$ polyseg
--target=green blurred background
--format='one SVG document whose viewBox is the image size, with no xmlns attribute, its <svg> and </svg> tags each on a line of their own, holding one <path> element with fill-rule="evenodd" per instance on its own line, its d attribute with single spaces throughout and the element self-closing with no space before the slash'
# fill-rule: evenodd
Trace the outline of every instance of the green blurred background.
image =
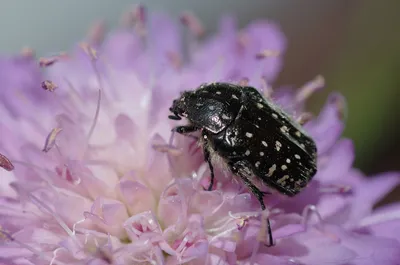
<svg viewBox="0 0 400 265">
<path fill-rule="evenodd" d="M 203 21 L 208 33 L 213 32 L 221 15 L 225 13 L 235 14 L 241 26 L 256 18 L 267 18 L 280 24 L 289 41 L 285 67 L 278 80 L 276 85 L 285 84 L 301 85 L 321 73 L 326 78 L 327 89 L 312 98 L 312 110 L 320 108 L 329 91 L 339 90 L 348 98 L 349 114 L 345 135 L 354 139 L 356 150 L 356 165 L 368 174 L 391 170 L 400 170 L 399 130 L 400 120 L 398 114 L 400 110 L 399 98 L 400 94 L 400 2 L 395 0 L 378 1 L 374 0 L 285 0 L 251 0 L 247 1 L 235 0 L 149 0 L 142 3 L 152 10 L 164 10 L 177 17 L 182 11 L 191 10 Z M 39 56 L 51 52 L 68 49 L 76 41 L 82 38 L 93 21 L 105 18 L 110 28 L 117 26 L 121 14 L 139 1 L 127 0 L 112 1 L 106 0 L 85 0 L 55 1 L 51 0 L 31 1 L 10 1 L 3 0 L 0 4 L 0 28 L 1 32 L 0 53 L 19 52 L 25 45 L 34 48 Z"/>
</svg>

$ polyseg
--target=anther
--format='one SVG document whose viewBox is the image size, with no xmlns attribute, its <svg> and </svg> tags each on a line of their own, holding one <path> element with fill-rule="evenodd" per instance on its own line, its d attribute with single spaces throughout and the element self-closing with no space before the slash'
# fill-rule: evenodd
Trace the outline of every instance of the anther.
<svg viewBox="0 0 400 265">
<path fill-rule="evenodd" d="M 33 58 L 35 56 L 35 52 L 32 48 L 26 47 L 25 47 L 20 51 L 22 52 L 20 52 L 23 57 L 29 58 Z"/>
<path fill-rule="evenodd" d="M 145 27 L 147 16 L 146 9 L 143 4 L 139 4 L 131 10 L 130 10 L 124 14 L 123 15 L 120 22 L 122 26 L 130 28 L 134 28 L 137 33 L 141 36 L 145 36 L 146 35 L 146 31 Z"/>
<path fill-rule="evenodd" d="M 10 160 L 4 155 L 0 153 L 0 167 L 8 171 L 10 171 L 14 170 L 14 166 Z"/>
<path fill-rule="evenodd" d="M 249 82 L 249 78 L 245 77 L 243 78 L 239 81 L 239 85 L 242 86 L 248 86 Z"/>
<path fill-rule="evenodd" d="M 323 77 L 319 75 L 319 76 L 316 77 L 311 81 L 307 83 L 299 89 L 298 93 L 296 95 L 295 101 L 298 102 L 303 102 L 307 99 L 315 92 L 323 88 L 325 84 L 325 81 Z"/>
<path fill-rule="evenodd" d="M 325 193 L 335 193 L 344 194 L 348 194 L 352 192 L 352 187 L 348 185 L 333 185 L 329 186 L 320 188 L 320 192 Z"/>
<path fill-rule="evenodd" d="M 205 30 L 203 25 L 198 17 L 195 16 L 192 12 L 186 11 L 184 12 L 183 12 L 180 19 L 182 23 L 183 24 L 189 28 L 189 29 L 195 36 L 200 37 L 204 35 L 205 34 Z"/>
<path fill-rule="evenodd" d="M 280 52 L 276 50 L 272 50 L 266 49 L 262 51 L 257 53 L 255 57 L 257 58 L 255 59 L 264 59 L 270 57 L 276 57 L 280 55 Z"/>
<path fill-rule="evenodd" d="M 55 142 L 57 135 L 64 129 L 60 128 L 53 128 L 46 138 L 44 148 L 42 150 L 43 152 L 47 152 L 53 148 L 55 144 Z"/>
<path fill-rule="evenodd" d="M 58 86 L 53 82 L 49 80 L 46 80 L 41 83 L 41 87 L 45 90 L 50 92 L 54 92 L 57 87 L 58 89 Z"/>
<path fill-rule="evenodd" d="M 104 21 L 97 21 L 90 27 L 88 32 L 87 37 L 90 43 L 95 44 L 99 44 L 103 41 L 105 34 L 105 25 Z"/>
<path fill-rule="evenodd" d="M 342 120 L 346 120 L 347 118 L 347 107 L 345 99 L 340 95 L 338 94 L 331 96 L 329 100 L 336 106 L 337 110 L 337 114 L 339 119 Z"/>
<path fill-rule="evenodd" d="M 61 52 L 61 53 L 55 56 L 47 57 L 43 57 L 39 58 L 39 66 L 42 67 L 46 67 L 50 66 L 59 61 L 63 59 L 64 59 L 68 58 L 68 54 L 65 52 Z"/>
<path fill-rule="evenodd" d="M 92 47 L 92 46 L 87 43 L 83 42 L 84 43 L 80 43 L 80 46 L 84 52 L 88 55 L 89 55 L 90 59 L 93 61 L 97 60 L 98 57 L 97 50 Z"/>
<path fill-rule="evenodd" d="M 301 125 L 303 125 L 310 121 L 313 117 L 312 113 L 306 112 L 304 113 L 303 113 L 298 117 L 296 121 Z"/>
</svg>

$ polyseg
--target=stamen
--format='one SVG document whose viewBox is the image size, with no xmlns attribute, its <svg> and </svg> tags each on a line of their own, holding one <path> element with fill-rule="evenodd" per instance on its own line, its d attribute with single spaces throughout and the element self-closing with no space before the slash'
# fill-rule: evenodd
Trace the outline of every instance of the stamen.
<svg viewBox="0 0 400 265">
<path fill-rule="evenodd" d="M 85 103 L 84 102 L 77 90 L 76 90 L 71 82 L 71 81 L 66 78 L 64 78 L 64 80 L 67 84 L 67 85 L 70 90 L 68 94 L 69 98 L 70 96 L 71 101 L 77 105 L 81 105 Z"/>
<path fill-rule="evenodd" d="M 54 265 L 52 264 L 56 261 L 57 253 L 61 250 L 63 250 L 63 248 L 57 248 L 57 249 L 53 251 L 53 256 L 51 260 L 49 265 Z M 57 263 L 59 263 L 58 260 Z"/>
<path fill-rule="evenodd" d="M 56 138 L 59 133 L 64 129 L 60 128 L 53 128 L 46 138 L 44 148 L 42 150 L 43 152 L 47 152 L 51 150 L 54 147 Z"/>
<path fill-rule="evenodd" d="M 17 244 L 21 247 L 26 249 L 30 251 L 37 256 L 44 260 L 51 262 L 53 260 L 49 257 L 44 255 L 43 252 L 39 251 L 27 244 L 18 240 L 11 235 L 0 227 L 0 238 L 5 238 L 5 240 L 9 242 L 13 242 Z M 64 265 L 65 263 L 58 262 L 60 263 L 58 264 Z"/>
<path fill-rule="evenodd" d="M 49 80 L 46 80 L 41 83 L 41 87 L 45 90 L 50 92 L 54 92 L 57 87 L 58 89 L 58 86 L 53 82 Z"/>
<path fill-rule="evenodd" d="M 143 4 L 139 4 L 133 9 L 123 14 L 120 20 L 120 24 L 124 27 L 130 28 L 134 27 L 135 31 L 141 36 L 145 36 L 146 34 L 145 26 L 147 17 L 146 9 Z"/>
<path fill-rule="evenodd" d="M 261 89 L 264 95 L 267 99 L 271 99 L 273 93 L 273 89 L 272 88 L 268 83 L 266 78 L 265 77 L 261 77 L 262 88 Z"/>
<path fill-rule="evenodd" d="M 10 160 L 4 155 L 0 153 L 0 167 L 8 171 L 10 171 L 14 170 L 14 166 Z"/>
<path fill-rule="evenodd" d="M 272 50 L 266 49 L 262 51 L 258 53 L 257 53 L 255 57 L 260 60 L 263 59 L 270 57 L 276 57 L 280 56 L 280 51 L 274 50 Z"/>
<path fill-rule="evenodd" d="M 308 221 L 310 220 L 311 214 L 315 214 L 319 222 L 318 223 L 320 226 L 323 222 L 323 220 L 315 205 L 307 205 L 303 210 L 302 214 L 303 220 L 302 218 L 302 223 L 301 223 L 304 228 L 308 227 L 307 226 Z"/>
<path fill-rule="evenodd" d="M 187 26 L 192 33 L 197 37 L 201 37 L 202 36 L 205 34 L 205 30 L 204 27 L 199 18 L 194 15 L 195 14 L 189 11 L 184 11 L 186 12 L 183 12 L 180 19 L 183 25 Z"/>
<path fill-rule="evenodd" d="M 350 194 L 352 191 L 352 187 L 349 185 L 330 185 L 332 186 L 328 186 L 320 188 L 320 192 L 325 193 L 333 193 L 346 194 Z"/>
<path fill-rule="evenodd" d="M 53 191 L 56 191 L 53 185 L 52 186 L 52 181 L 51 177 L 55 175 L 54 174 L 53 171 L 47 170 L 45 169 L 30 163 L 25 162 L 23 161 L 13 160 L 13 163 L 19 165 L 26 167 L 30 169 L 37 170 L 43 173 L 44 174 L 39 174 L 39 177 L 46 182 Z M 46 176 L 46 177 L 42 175 L 45 174 Z"/>
<path fill-rule="evenodd" d="M 94 118 L 91 127 L 87 136 L 86 145 L 87 143 L 86 149 L 88 148 L 90 139 L 93 133 L 97 123 L 100 110 L 101 102 L 103 87 L 103 81 L 97 68 L 96 63 L 97 55 L 95 50 L 89 45 L 84 43 L 81 46 L 89 55 L 92 58 L 91 63 L 99 84 L 98 95 L 97 104 Z"/>
<path fill-rule="evenodd" d="M 168 152 L 167 155 L 168 153 L 167 157 L 170 170 L 171 174 L 174 176 L 176 176 L 178 171 L 177 170 L 173 163 L 172 158 L 169 154 Z M 173 143 L 174 141 L 175 131 L 172 130 L 171 133 L 170 138 L 168 142 L 168 146 L 174 146 Z"/>
<path fill-rule="evenodd" d="M 91 126 L 89 132 L 87 136 L 87 142 L 86 140 L 87 145 L 89 145 L 89 141 L 93 133 L 97 123 L 100 110 L 101 100 L 102 94 L 101 87 L 98 91 L 98 96 L 96 109 L 95 114 L 92 125 Z"/>
<path fill-rule="evenodd" d="M 175 147 L 171 146 L 167 144 L 154 144 L 153 143 L 152 148 L 159 152 L 171 154 L 173 156 L 178 156 L 182 155 L 182 150 L 179 149 Z"/>
<path fill-rule="evenodd" d="M 57 62 L 63 59 L 64 59 L 68 58 L 68 54 L 65 52 L 63 52 L 55 56 L 47 57 L 48 58 L 44 57 L 39 58 L 39 66 L 43 68 L 43 67 L 47 67 L 52 65 Z"/>
<path fill-rule="evenodd" d="M 247 214 L 239 216 L 234 216 L 229 210 L 228 214 L 231 218 L 236 219 L 236 224 L 237 228 L 239 231 L 241 230 L 247 225 L 250 218 L 251 217 L 255 217 L 259 216 L 259 213 L 251 214 L 252 215 L 247 215 Z"/>
<path fill-rule="evenodd" d="M 324 78 L 320 75 L 319 75 L 311 81 L 307 83 L 302 87 L 301 87 L 296 95 L 295 100 L 297 102 L 303 102 L 307 99 L 315 92 L 318 90 L 323 88 L 325 84 L 325 82 Z"/>
<path fill-rule="evenodd" d="M 89 42 L 93 44 L 101 44 L 102 40 L 103 41 L 105 34 L 105 25 L 104 21 L 97 21 L 90 27 L 87 35 Z"/>
<path fill-rule="evenodd" d="M 177 70 L 181 69 L 181 68 L 183 64 L 182 58 L 181 58 L 180 54 L 179 54 L 175 52 L 167 52 L 166 56 L 174 68 Z"/>
<path fill-rule="evenodd" d="M 239 81 L 239 85 L 242 86 L 248 86 L 249 82 L 249 78 L 245 77 L 243 78 Z"/>
<path fill-rule="evenodd" d="M 313 118 L 313 114 L 308 112 L 304 112 L 306 113 L 302 113 L 297 119 L 297 121 L 301 126 L 302 124 L 302 126 L 308 122 Z"/>
<path fill-rule="evenodd" d="M 81 247 L 81 243 L 76 238 L 74 233 L 70 229 L 64 221 L 59 217 L 57 213 L 56 213 L 40 200 L 38 198 L 31 194 L 29 194 L 29 197 L 34 204 L 40 208 L 38 209 L 42 208 L 48 212 L 48 213 L 54 217 L 57 222 L 65 231 L 74 241 L 79 247 Z"/>
<path fill-rule="evenodd" d="M 35 51 L 31 48 L 27 47 L 25 47 L 21 50 L 21 54 L 23 57 L 32 58 L 35 56 Z"/>
<path fill-rule="evenodd" d="M 80 43 L 80 46 L 83 50 L 91 59 L 93 61 L 97 60 L 97 50 L 92 47 L 92 46 L 87 43 L 83 42 L 84 43 Z"/>
<path fill-rule="evenodd" d="M 223 231 L 219 233 L 214 236 L 209 240 L 209 244 L 210 244 L 214 241 L 220 238 L 230 234 L 230 233 L 235 231 L 236 229 L 237 231 L 237 227 L 236 226 L 232 226 L 232 227 L 226 230 L 219 229 L 217 230 L 221 230 Z M 208 231 L 212 230 L 210 229 L 211 230 L 206 230 Z"/>
<path fill-rule="evenodd" d="M 83 219 L 82 219 L 74 223 L 72 229 L 72 234 L 75 235 L 76 233 L 76 226 L 81 223 L 82 223 L 87 219 L 85 218 Z"/>
<path fill-rule="evenodd" d="M 340 95 L 333 95 L 335 96 L 331 96 L 329 99 L 332 103 L 336 105 L 338 118 L 343 121 L 347 120 L 347 112 L 348 114 L 347 105 L 345 99 Z"/>
</svg>

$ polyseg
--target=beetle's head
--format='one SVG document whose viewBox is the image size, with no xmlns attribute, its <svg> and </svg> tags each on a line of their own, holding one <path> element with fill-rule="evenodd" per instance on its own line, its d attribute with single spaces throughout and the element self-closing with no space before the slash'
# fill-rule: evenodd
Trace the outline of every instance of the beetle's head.
<svg viewBox="0 0 400 265">
<path fill-rule="evenodd" d="M 171 107 L 168 109 L 175 115 L 170 115 L 169 118 L 175 120 L 179 120 L 183 117 L 187 117 L 187 111 L 188 107 L 187 102 L 188 97 L 191 92 L 183 92 L 179 98 L 174 100 Z"/>
</svg>

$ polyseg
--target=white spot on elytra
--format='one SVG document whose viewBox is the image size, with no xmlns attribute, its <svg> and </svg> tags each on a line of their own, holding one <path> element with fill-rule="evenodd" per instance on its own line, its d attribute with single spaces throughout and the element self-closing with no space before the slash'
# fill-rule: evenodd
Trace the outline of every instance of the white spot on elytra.
<svg viewBox="0 0 400 265">
<path fill-rule="evenodd" d="M 264 107 L 263 104 L 259 103 L 257 103 L 257 107 L 260 109 L 262 109 Z"/>
<path fill-rule="evenodd" d="M 269 171 L 267 175 L 268 177 L 272 176 L 274 172 L 276 169 L 276 164 L 273 164 L 269 169 Z"/>
<path fill-rule="evenodd" d="M 262 141 L 262 144 L 266 147 L 268 147 L 268 144 L 264 141 Z"/>
<path fill-rule="evenodd" d="M 281 168 L 282 170 L 286 170 L 287 168 L 287 166 L 286 165 L 282 165 Z"/>
<path fill-rule="evenodd" d="M 255 124 L 255 127 L 258 128 L 259 128 L 259 126 Z"/>
<path fill-rule="evenodd" d="M 259 120 L 261 121 L 261 118 L 259 116 L 258 119 Z"/>
<path fill-rule="evenodd" d="M 224 119 L 230 119 L 230 117 L 225 114 L 223 114 L 222 117 Z"/>
<path fill-rule="evenodd" d="M 286 184 L 286 180 L 289 179 L 289 175 L 285 175 L 277 181 L 278 184 L 285 185 Z"/>
<path fill-rule="evenodd" d="M 245 155 L 248 156 L 249 156 L 251 152 L 249 151 L 251 150 L 246 150 Z"/>
<path fill-rule="evenodd" d="M 203 106 L 203 103 L 196 103 L 196 106 Z"/>
<path fill-rule="evenodd" d="M 291 160 L 290 159 L 286 159 L 287 164 L 288 163 L 291 163 Z"/>
<path fill-rule="evenodd" d="M 220 95 L 222 93 L 220 91 L 216 91 L 216 94 Z"/>
<path fill-rule="evenodd" d="M 282 146 L 282 144 L 278 141 L 276 141 L 275 144 L 275 148 L 277 151 L 281 151 L 280 150 Z"/>
<path fill-rule="evenodd" d="M 207 139 L 207 135 L 204 135 L 203 138 L 206 139 Z"/>
<path fill-rule="evenodd" d="M 258 161 L 255 163 L 255 167 L 258 168 L 260 165 L 260 161 Z"/>
<path fill-rule="evenodd" d="M 274 113 L 272 115 L 273 118 L 277 119 L 278 117 L 278 115 Z"/>
<path fill-rule="evenodd" d="M 247 131 L 245 135 L 247 136 L 245 137 L 252 138 L 253 136 L 253 134 L 248 132 Z"/>
<path fill-rule="evenodd" d="M 238 99 L 238 97 L 234 94 L 232 94 L 232 98 L 234 99 Z"/>
<path fill-rule="evenodd" d="M 211 110 L 214 110 L 215 108 L 215 106 L 212 106 L 212 105 L 208 107 L 210 111 Z"/>
<path fill-rule="evenodd" d="M 293 156 L 297 159 L 298 159 L 302 158 L 297 154 L 296 154 Z"/>
<path fill-rule="evenodd" d="M 260 152 L 260 154 L 259 152 L 260 156 L 264 156 L 264 152 Z"/>
<path fill-rule="evenodd" d="M 295 135 L 298 137 L 302 136 L 301 135 L 300 131 L 296 131 Z"/>
<path fill-rule="evenodd" d="M 283 126 L 279 129 L 284 133 L 287 133 L 288 131 L 288 127 L 287 126 Z"/>
</svg>

